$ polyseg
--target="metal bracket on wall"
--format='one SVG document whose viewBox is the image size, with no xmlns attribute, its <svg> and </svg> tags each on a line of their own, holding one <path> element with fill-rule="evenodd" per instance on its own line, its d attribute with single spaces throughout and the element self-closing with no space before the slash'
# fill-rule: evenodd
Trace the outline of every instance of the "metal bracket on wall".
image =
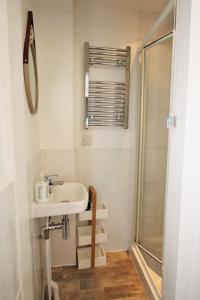
<svg viewBox="0 0 200 300">
<path fill-rule="evenodd" d="M 98 47 L 90 46 L 88 42 L 86 42 L 84 47 L 85 57 L 85 128 L 87 129 L 91 126 L 120 126 L 127 130 L 128 126 L 129 100 L 130 72 L 130 54 L 131 50 L 130 46 L 125 49 L 102 47 Z M 124 82 L 108 81 L 94 81 L 90 80 L 89 68 L 95 65 L 122 68 L 125 73 L 125 78 Z"/>
</svg>

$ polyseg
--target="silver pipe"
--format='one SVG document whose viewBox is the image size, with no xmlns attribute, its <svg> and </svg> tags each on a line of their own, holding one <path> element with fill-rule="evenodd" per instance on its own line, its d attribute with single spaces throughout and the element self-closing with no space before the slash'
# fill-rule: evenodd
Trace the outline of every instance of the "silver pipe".
<svg viewBox="0 0 200 300">
<path fill-rule="evenodd" d="M 92 116 L 102 117 L 100 116 L 105 117 L 109 117 L 110 115 L 111 119 L 113 116 L 113 118 L 120 115 L 122 117 L 124 117 L 124 113 L 122 112 L 115 112 L 113 113 L 109 111 L 107 112 L 97 111 L 99 112 L 95 111 L 97 112 L 90 112 L 89 115 L 89 119 L 91 115 Z"/>
<path fill-rule="evenodd" d="M 84 88 L 85 96 L 85 128 L 88 129 L 88 102 L 89 86 L 89 68 L 88 57 L 89 43 L 85 43 L 84 46 L 84 62 L 85 78 L 85 84 Z"/>
<path fill-rule="evenodd" d="M 100 85 L 102 86 L 98 85 L 100 86 L 94 85 L 90 85 L 89 87 L 89 91 L 94 91 L 92 90 L 101 91 L 106 91 L 104 92 L 108 91 L 123 92 L 125 92 L 126 88 L 124 87 L 116 86 L 112 85 L 114 86 L 106 86 Z"/>
<path fill-rule="evenodd" d="M 102 61 L 114 62 L 121 63 L 119 62 L 127 63 L 127 58 L 119 57 L 120 58 L 113 57 L 97 56 L 90 56 L 89 58 L 89 62 Z"/>
<path fill-rule="evenodd" d="M 90 58 L 89 60 L 89 64 L 98 64 L 102 63 L 107 64 L 113 64 L 119 66 L 117 65 L 126 66 L 127 64 L 127 60 L 123 59 L 114 59 L 114 58 L 112 59 L 97 57 L 93 58 Z"/>
<path fill-rule="evenodd" d="M 88 109 L 99 107 L 101 108 L 103 106 L 114 106 L 116 108 L 120 108 L 120 107 L 124 110 L 125 103 L 123 103 L 125 102 L 118 99 L 118 101 L 113 100 L 109 101 L 103 100 L 93 101 L 93 102 L 91 101 L 89 102 Z"/>
<path fill-rule="evenodd" d="M 105 97 L 99 98 L 99 99 L 95 97 L 94 97 L 90 99 L 88 103 L 88 107 L 91 104 L 92 105 L 104 103 L 107 104 L 105 103 L 110 104 L 115 104 L 117 106 L 119 104 L 123 104 L 123 105 L 125 104 L 125 100 L 124 98 L 120 98 L 108 99 Z"/>
<path fill-rule="evenodd" d="M 101 121 L 100 123 L 94 122 L 93 123 L 89 122 L 89 126 L 116 126 L 123 127 L 124 123 L 125 122 L 117 122 L 119 123 L 115 122 L 109 122 L 111 123 L 107 122 L 103 122 Z"/>
<path fill-rule="evenodd" d="M 122 91 L 125 91 L 126 87 L 124 86 L 107 85 L 102 85 L 93 84 L 89 85 L 89 87 L 90 91 L 91 89 L 106 90 Z"/>
<path fill-rule="evenodd" d="M 62 237 L 63 239 L 68 240 L 70 237 L 70 225 L 69 216 L 67 215 L 63 215 L 62 224 L 63 225 L 62 230 Z"/>
<path fill-rule="evenodd" d="M 117 116 L 113 118 L 111 117 L 108 118 L 107 116 L 107 118 L 103 117 L 98 117 L 90 118 L 89 121 L 90 123 L 90 121 L 95 122 L 99 122 L 97 121 L 102 122 L 124 122 L 124 118 L 119 116 L 119 117 Z"/>
<path fill-rule="evenodd" d="M 93 46 L 89 46 L 89 50 L 93 50 L 108 51 L 121 52 L 125 52 L 126 54 L 127 50 L 127 49 L 114 48 L 106 47 L 101 47 Z"/>
<path fill-rule="evenodd" d="M 90 103 L 94 103 L 94 104 L 98 102 L 103 103 L 101 102 L 112 103 L 125 103 L 125 97 L 121 95 L 117 95 L 113 96 L 112 97 L 107 95 L 97 96 L 93 95 L 95 96 L 91 96 L 90 95 L 88 104 Z"/>
<path fill-rule="evenodd" d="M 97 113 L 101 113 L 103 112 L 105 114 L 124 114 L 124 110 L 118 109 L 120 110 L 109 110 L 105 112 L 105 110 L 103 109 L 94 110 L 96 109 L 91 109 L 88 111 L 89 115 Z"/>
<path fill-rule="evenodd" d="M 89 60 L 90 62 L 94 60 L 94 61 L 98 60 L 96 61 L 112 61 L 116 62 L 115 61 L 119 63 L 121 61 L 125 63 L 127 63 L 128 60 L 126 56 L 126 58 L 122 57 L 118 57 L 104 56 L 100 55 L 96 56 L 91 55 L 90 57 L 89 55 Z"/>
<path fill-rule="evenodd" d="M 89 96 L 88 99 L 123 99 L 126 97 L 122 96 L 111 96 L 107 95 L 109 96 L 103 96 L 100 95 L 96 96 Z"/>
<path fill-rule="evenodd" d="M 105 92 L 103 93 L 109 92 L 109 91 L 113 93 L 114 92 L 118 93 L 122 93 L 124 94 L 126 90 L 125 88 L 118 87 L 118 88 L 113 86 L 109 87 L 108 85 L 108 87 L 98 86 L 93 86 L 89 88 L 89 92 Z"/>
<path fill-rule="evenodd" d="M 116 90 L 116 91 L 120 90 L 124 91 L 126 88 L 126 86 L 124 85 L 117 85 L 113 84 L 109 85 L 103 84 L 89 84 L 89 88 L 92 89 L 103 89 L 112 90 Z"/>
<path fill-rule="evenodd" d="M 104 109 L 105 108 L 101 106 L 103 105 L 98 105 L 98 107 L 97 107 L 94 105 L 89 107 L 89 111 L 101 111 L 105 112 L 109 111 L 118 112 L 120 111 L 124 113 L 124 105 L 115 106 L 115 105 L 111 105 L 109 106 L 114 106 L 112 109 L 112 107 L 109 108 L 106 104 L 105 107 L 106 105 L 106 110 Z"/>
<path fill-rule="evenodd" d="M 89 111 L 94 110 L 98 110 L 100 109 L 106 111 L 104 110 L 113 109 L 116 111 L 117 110 L 123 110 L 124 113 L 124 104 L 122 103 L 118 103 L 120 104 L 116 105 L 113 103 L 108 104 L 106 103 L 97 103 L 99 104 L 94 105 L 96 104 L 93 105 L 89 105 L 88 110 Z"/>
<path fill-rule="evenodd" d="M 89 92 L 96 91 L 101 91 L 105 92 L 109 91 L 118 93 L 119 92 L 123 93 L 125 92 L 125 88 L 118 87 L 112 86 L 106 86 L 108 87 L 102 86 L 97 86 L 93 85 L 95 86 L 89 86 Z"/>
<path fill-rule="evenodd" d="M 113 58 L 117 57 L 115 56 L 127 59 L 127 53 L 120 53 L 114 52 L 104 51 L 106 52 L 100 51 L 93 51 L 89 50 L 88 55 L 89 53 L 89 57 L 93 56 L 97 57 L 95 56 L 101 56 L 105 57 L 107 56 Z"/>
<path fill-rule="evenodd" d="M 119 102 L 117 103 L 113 102 L 109 103 L 111 102 L 107 102 L 103 101 L 105 102 L 91 103 L 89 104 L 88 109 L 93 109 L 106 108 L 106 109 L 110 107 L 110 108 L 117 109 L 123 109 L 124 112 L 124 106 L 125 106 L 124 102 Z"/>
<path fill-rule="evenodd" d="M 108 119 L 110 120 L 91 120 L 89 121 L 89 125 L 92 125 L 97 126 L 103 124 L 101 123 L 106 124 L 110 124 L 114 125 L 118 124 L 119 126 L 123 126 L 124 120 L 119 120 L 115 119 L 117 120 L 112 120 Z"/>
<path fill-rule="evenodd" d="M 90 90 L 92 88 L 103 89 L 118 90 L 122 90 L 123 92 L 126 88 L 126 86 L 121 84 L 110 83 L 110 84 L 103 83 L 97 84 L 99 83 L 90 83 L 89 86 Z"/>
<path fill-rule="evenodd" d="M 116 108 L 122 107 L 124 109 L 125 104 L 124 101 L 112 101 L 114 100 L 110 101 L 102 100 L 103 101 L 98 100 L 100 101 L 90 102 L 88 104 L 88 108 L 95 107 L 103 107 L 112 106 Z"/>
<path fill-rule="evenodd" d="M 124 115 L 124 107 L 116 107 L 108 106 L 106 107 L 91 107 L 88 112 L 90 114 L 92 114 L 94 112 L 99 113 L 97 112 L 102 113 L 108 114 L 107 113 L 119 114 L 119 113 Z"/>
<path fill-rule="evenodd" d="M 106 52 L 101 52 L 93 51 L 89 51 L 89 55 L 90 57 L 93 56 L 105 56 L 114 57 L 112 56 L 116 57 L 127 58 L 127 55 L 122 53 L 118 53 L 112 52 L 114 53 Z"/>
<path fill-rule="evenodd" d="M 128 127 L 128 122 L 129 106 L 129 88 L 126 88 L 125 101 L 125 118 L 124 129 L 127 129 Z M 128 67 L 125 73 L 125 83 L 126 87 L 129 87 L 130 85 L 130 71 Z M 128 65 L 129 66 L 130 66 L 130 58 L 131 48 L 129 47 L 127 47 L 127 53 L 128 51 L 127 56 L 129 60 Z"/>
<path fill-rule="evenodd" d="M 89 84 L 96 84 L 101 85 L 99 84 L 110 85 L 119 85 L 122 86 L 120 85 L 125 86 L 125 83 L 121 82 L 117 82 L 105 81 L 90 81 Z"/>
<path fill-rule="evenodd" d="M 115 118 L 116 119 L 102 119 L 104 120 L 100 119 L 101 120 L 97 119 L 90 119 L 89 121 L 90 125 L 92 123 L 94 124 L 95 123 L 97 124 L 103 122 L 104 124 L 106 123 L 110 124 L 108 123 L 114 123 L 121 124 L 125 121 L 123 119 L 119 119 Z"/>
<path fill-rule="evenodd" d="M 107 109 L 111 108 L 116 109 L 116 106 L 114 105 L 96 105 L 98 106 L 93 106 L 93 107 L 97 109 L 101 108 L 102 110 L 103 108 Z M 124 105 L 118 105 L 117 108 L 119 108 L 124 109 Z M 92 106 L 90 107 L 91 109 L 92 107 Z"/>
<path fill-rule="evenodd" d="M 99 100 L 95 101 L 95 100 L 89 102 L 88 104 L 88 108 L 91 107 L 97 107 L 95 106 L 101 107 L 102 105 L 107 106 L 111 105 L 115 107 L 123 107 L 124 109 L 125 104 L 124 100 L 117 99 L 115 100 L 111 100 L 107 101 L 106 99 L 104 100 Z"/>
<path fill-rule="evenodd" d="M 111 98 L 107 97 L 109 96 L 103 95 L 105 96 L 91 96 L 89 99 L 88 106 L 91 102 L 93 104 L 98 103 L 96 102 L 102 103 L 104 102 L 109 104 L 110 103 L 117 103 L 115 104 L 121 103 L 125 104 L 125 97 L 123 96 L 115 96 Z"/>
<path fill-rule="evenodd" d="M 118 67 L 122 66 L 121 67 L 126 65 L 112 62 L 103 62 L 97 61 L 93 62 L 89 61 L 89 64 L 92 65 L 96 64 L 101 65 L 105 65 L 109 66 L 107 65 L 114 66 L 120 66 Z"/>
<path fill-rule="evenodd" d="M 104 90 L 98 89 L 100 90 L 96 89 L 90 89 L 89 94 L 89 95 L 94 94 L 106 94 L 104 95 L 109 94 L 124 95 L 125 93 L 125 91 L 121 90 L 123 91 L 118 91 L 120 90 L 116 91 Z"/>
</svg>

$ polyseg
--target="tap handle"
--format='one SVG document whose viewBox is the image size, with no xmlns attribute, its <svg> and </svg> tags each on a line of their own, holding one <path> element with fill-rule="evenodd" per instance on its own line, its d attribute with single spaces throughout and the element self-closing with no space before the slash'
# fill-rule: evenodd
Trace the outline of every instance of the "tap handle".
<svg viewBox="0 0 200 300">
<path fill-rule="evenodd" d="M 45 175 L 44 178 L 49 184 L 50 186 L 52 184 L 53 180 L 54 180 L 59 177 L 58 176 L 57 174 L 52 174 L 54 175 Z"/>
</svg>

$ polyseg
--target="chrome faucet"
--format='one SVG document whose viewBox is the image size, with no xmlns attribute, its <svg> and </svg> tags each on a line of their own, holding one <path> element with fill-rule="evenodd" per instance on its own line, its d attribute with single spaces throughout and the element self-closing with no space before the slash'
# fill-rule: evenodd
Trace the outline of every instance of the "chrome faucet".
<svg viewBox="0 0 200 300">
<path fill-rule="evenodd" d="M 44 177 L 45 181 L 47 181 L 49 185 L 49 193 L 52 193 L 52 188 L 55 186 L 59 185 L 63 185 L 64 183 L 64 181 L 60 180 L 54 180 L 59 177 L 57 174 L 53 174 L 55 175 L 45 175 Z"/>
</svg>

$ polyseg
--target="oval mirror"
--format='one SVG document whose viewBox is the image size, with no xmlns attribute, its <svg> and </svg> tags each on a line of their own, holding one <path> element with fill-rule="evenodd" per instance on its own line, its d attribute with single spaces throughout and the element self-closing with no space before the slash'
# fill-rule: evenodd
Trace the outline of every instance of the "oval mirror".
<svg viewBox="0 0 200 300">
<path fill-rule="evenodd" d="M 24 45 L 23 63 L 24 65 L 24 78 L 26 95 L 28 104 L 30 111 L 32 114 L 36 114 L 38 109 L 39 98 L 38 85 L 38 74 L 37 67 L 36 52 L 35 41 L 34 30 L 33 19 L 33 15 L 31 11 L 28 11 L 28 16 L 26 34 Z"/>
</svg>

